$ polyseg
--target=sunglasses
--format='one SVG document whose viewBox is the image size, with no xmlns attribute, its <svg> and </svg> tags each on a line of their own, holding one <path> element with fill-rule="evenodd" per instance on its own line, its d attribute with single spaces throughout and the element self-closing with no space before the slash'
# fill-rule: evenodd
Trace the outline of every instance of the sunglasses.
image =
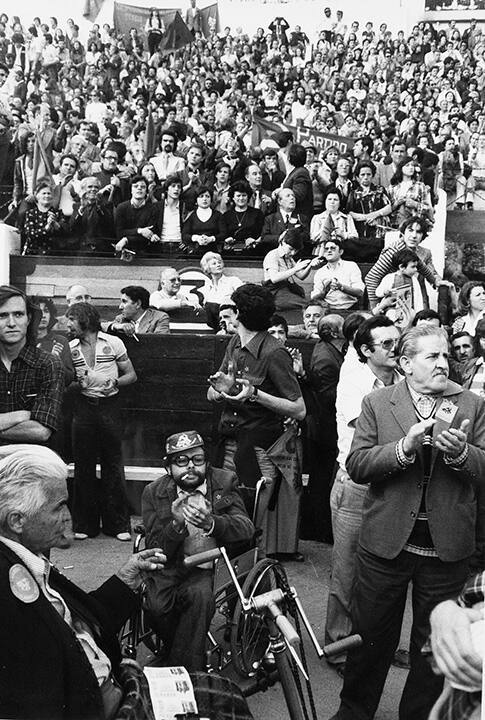
<svg viewBox="0 0 485 720">
<path fill-rule="evenodd" d="M 194 466 L 202 466 L 206 461 L 204 453 L 199 455 L 195 455 L 190 458 L 185 455 L 179 455 L 174 458 L 170 461 L 178 467 L 184 467 L 188 466 L 188 465 L 191 460 Z"/>
<path fill-rule="evenodd" d="M 384 350 L 388 351 L 394 348 L 397 344 L 398 340 L 393 339 L 390 339 L 379 342 L 374 342 L 373 345 L 374 347 L 379 346 L 383 348 Z"/>
</svg>

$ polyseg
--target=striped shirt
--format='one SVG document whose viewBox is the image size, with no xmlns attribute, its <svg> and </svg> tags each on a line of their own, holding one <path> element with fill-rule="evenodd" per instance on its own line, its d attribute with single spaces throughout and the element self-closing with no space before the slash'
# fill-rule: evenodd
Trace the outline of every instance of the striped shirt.
<svg viewBox="0 0 485 720">
<path fill-rule="evenodd" d="M 102 390 L 110 380 L 117 380 L 119 376 L 118 362 L 128 360 L 126 348 L 122 340 L 115 336 L 99 331 L 97 336 L 94 368 L 88 365 L 83 354 L 80 340 L 76 338 L 69 343 L 77 380 L 88 386 L 81 389 L 82 394 L 88 397 L 100 397 L 113 396 L 118 393 L 117 387 L 113 387 L 111 391 L 107 396 Z"/>
</svg>

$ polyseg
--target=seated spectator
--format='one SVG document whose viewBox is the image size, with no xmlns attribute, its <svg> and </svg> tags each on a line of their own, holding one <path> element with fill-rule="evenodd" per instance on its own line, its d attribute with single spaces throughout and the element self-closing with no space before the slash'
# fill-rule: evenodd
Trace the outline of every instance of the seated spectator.
<svg viewBox="0 0 485 720">
<path fill-rule="evenodd" d="M 40 309 L 41 315 L 37 328 L 37 347 L 43 350 L 59 357 L 63 365 L 64 371 L 65 386 L 68 387 L 74 378 L 74 369 L 68 341 L 66 337 L 54 331 L 57 321 L 57 310 L 53 299 L 42 296 L 35 296 L 31 298 L 31 303 Z"/>
<path fill-rule="evenodd" d="M 114 249 L 118 252 L 128 251 L 132 254 L 146 254 L 150 251 L 152 244 L 160 242 L 160 205 L 148 202 L 148 181 L 140 175 L 135 175 L 131 181 L 131 200 L 121 203 L 115 210 L 115 231 L 117 242 Z"/>
<path fill-rule="evenodd" d="M 384 238 L 387 222 L 383 219 L 391 213 L 392 205 L 384 188 L 373 185 L 372 180 L 375 170 L 374 164 L 370 161 L 361 161 L 355 171 L 356 184 L 350 193 L 347 203 L 347 211 L 354 220 L 358 234 L 358 239 L 349 239 L 346 244 L 345 258 L 368 262 L 376 260 L 384 245 Z"/>
<path fill-rule="evenodd" d="M 385 275 L 376 290 L 376 298 L 392 297 L 396 302 L 384 313 L 392 319 L 398 327 L 403 327 L 408 324 L 409 319 L 414 313 L 429 308 L 429 301 L 424 279 L 419 275 L 418 266 L 419 259 L 416 253 L 407 248 L 397 252 L 392 260 L 396 271 Z"/>
<path fill-rule="evenodd" d="M 61 212 L 53 208 L 53 198 L 52 185 L 49 180 L 42 179 L 37 183 L 34 193 L 35 204 L 26 210 L 21 231 L 24 255 L 44 255 L 53 254 L 59 245 L 56 241 L 57 237 L 61 235 L 63 227 L 63 216 Z"/>
<path fill-rule="evenodd" d="M 318 325 L 319 321 L 325 314 L 325 309 L 322 303 L 315 301 L 310 301 L 303 309 L 302 318 L 304 323 L 296 325 L 289 325 L 289 329 L 288 331 L 289 337 L 307 339 L 318 339 Z"/>
<path fill-rule="evenodd" d="M 305 166 L 306 160 L 306 151 L 303 145 L 295 143 L 290 146 L 288 153 L 289 172 L 283 183 L 282 187 L 292 189 L 295 195 L 296 201 L 296 211 L 310 219 L 313 214 L 313 195 L 312 182 L 308 170 Z"/>
<path fill-rule="evenodd" d="M 229 276 L 224 274 L 224 263 L 221 254 L 209 251 L 205 253 L 201 259 L 200 264 L 202 271 L 207 277 L 204 286 L 199 290 L 204 299 L 204 308 L 208 324 L 216 331 L 219 326 L 219 316 L 220 306 L 228 302 L 232 294 L 236 288 L 243 284 L 241 280 L 235 276 Z"/>
<path fill-rule="evenodd" d="M 468 332 L 471 336 L 475 336 L 475 329 L 479 321 L 483 318 L 485 310 L 485 286 L 482 282 L 469 281 L 464 284 L 460 291 L 458 299 L 458 311 L 459 315 L 452 324 L 452 332 L 455 333 L 462 331 Z"/>
<path fill-rule="evenodd" d="M 261 242 L 264 252 L 274 248 L 278 245 L 281 234 L 290 227 L 297 227 L 302 233 L 305 245 L 308 240 L 308 219 L 296 212 L 296 198 L 293 190 L 286 188 L 281 188 L 276 192 L 276 197 L 278 208 L 276 212 L 266 216 L 261 234 Z"/>
<path fill-rule="evenodd" d="M 0 679 L 0 717 L 63 718 L 70 720 L 116 717 L 119 708 L 135 688 L 139 693 L 132 712 L 142 719 L 150 705 L 149 692 L 140 667 L 131 660 L 128 666 L 123 665 L 117 633 L 137 609 L 139 597 L 136 591 L 145 576 L 155 574 L 166 560 L 159 548 L 153 548 L 131 555 L 126 563 L 99 588 L 88 594 L 75 585 L 46 559 L 53 548 L 68 549 L 73 539 L 66 483 L 68 468 L 53 450 L 35 445 L 10 446 L 3 450 L 7 452 L 0 462 L 0 501 L 3 517 L 0 529 L 0 565 L 3 607 L 10 621 L 2 623 L 0 631 L 0 651 L 2 671 Z M 20 685 L 17 680 L 28 671 L 29 683 Z M 16 571 L 17 584 L 9 580 Z"/>
<path fill-rule="evenodd" d="M 451 336 L 450 341 L 450 345 L 453 358 L 457 363 L 465 364 L 474 357 L 474 341 L 472 335 L 465 331 L 458 331 Z"/>
<path fill-rule="evenodd" d="M 113 255 L 114 221 L 112 203 L 104 200 L 99 194 L 100 186 L 99 180 L 93 176 L 84 178 L 80 183 L 80 202 L 74 204 L 73 211 L 68 223 L 68 230 L 71 241 L 70 245 L 82 254 Z"/>
<path fill-rule="evenodd" d="M 172 175 L 167 178 L 163 187 L 165 196 L 160 202 L 158 206 L 159 210 L 159 217 L 161 248 L 162 252 L 172 252 L 180 250 L 182 243 L 182 232 L 184 213 L 184 205 L 181 199 L 182 189 L 182 181 L 178 176 Z"/>
<path fill-rule="evenodd" d="M 213 467 L 207 462 L 204 441 L 196 431 L 190 430 L 169 436 L 166 441 L 164 462 L 167 472 L 161 479 L 150 484 L 144 491 L 142 499 L 142 512 L 146 533 L 147 548 L 161 547 L 167 556 L 167 566 L 161 575 L 147 577 L 147 606 L 152 626 L 163 640 L 168 665 L 180 665 L 191 671 L 206 669 L 206 637 L 215 609 L 213 593 L 213 566 L 211 562 L 192 568 L 185 568 L 183 562 L 185 557 L 223 545 L 230 551 L 230 545 L 252 540 L 254 529 L 237 489 L 237 478 L 234 473 Z"/>
<path fill-rule="evenodd" d="M 391 220 L 393 227 L 400 227 L 403 222 L 413 216 L 422 217 L 432 223 L 434 215 L 429 187 L 419 180 L 420 168 L 412 158 L 405 157 L 400 163 L 391 181 L 388 191 L 392 206 L 392 216 Z"/>
<path fill-rule="evenodd" d="M 380 257 L 365 277 L 365 283 L 367 288 L 370 305 L 373 309 L 377 302 L 375 290 L 385 275 L 394 270 L 393 259 L 397 251 L 407 248 L 413 250 L 419 257 L 418 269 L 420 273 L 433 287 L 443 282 L 434 267 L 430 250 L 421 246 L 427 234 L 427 224 L 420 217 L 410 217 L 401 228 L 402 237 L 392 243 L 382 251 Z"/>
<path fill-rule="evenodd" d="M 321 265 L 320 258 L 294 260 L 294 256 L 303 249 L 303 242 L 300 232 L 297 228 L 290 228 L 281 235 L 278 247 L 267 254 L 264 259 L 263 264 L 264 279 L 266 286 L 270 288 L 273 293 L 276 311 L 288 320 L 288 316 L 298 315 L 306 304 L 304 287 L 298 284 L 296 278 L 303 281 L 308 276 L 312 269 Z"/>
<path fill-rule="evenodd" d="M 240 251 L 253 249 L 258 243 L 263 226 L 264 216 L 260 209 L 249 207 L 249 199 L 252 194 L 247 181 L 238 181 L 231 186 L 229 197 L 234 206 L 222 215 L 221 229 L 225 250 Z"/>
<path fill-rule="evenodd" d="M 212 187 L 213 203 L 214 209 L 223 214 L 229 209 L 229 197 L 231 173 L 231 168 L 226 162 L 218 162 L 214 171 L 214 182 Z"/>
<path fill-rule="evenodd" d="M 221 227 L 221 214 L 216 210 L 211 207 L 212 199 L 211 192 L 208 187 L 201 185 L 195 190 L 196 203 L 196 207 L 187 217 L 184 222 L 182 229 L 182 243 L 189 254 L 199 254 L 208 251 L 217 252 L 220 248 L 222 240 Z"/>
<path fill-rule="evenodd" d="M 439 153 L 438 172 L 438 187 L 444 189 L 447 195 L 447 203 L 451 206 L 456 201 L 463 202 L 464 168 L 464 160 L 463 156 L 455 142 L 454 138 L 447 138 L 444 143 L 443 151 Z"/>
<path fill-rule="evenodd" d="M 165 312 L 149 306 L 150 296 L 149 292 L 144 287 L 138 286 L 129 286 L 122 288 L 119 308 L 121 312 L 114 321 L 107 324 L 106 332 L 124 333 L 129 336 L 133 335 L 148 334 L 169 334 L 170 330 L 169 321 L 169 315 Z"/>
<path fill-rule="evenodd" d="M 216 335 L 233 335 L 237 332 L 234 323 L 237 317 L 236 307 L 231 301 L 230 303 L 219 305 L 219 329 Z"/>
<path fill-rule="evenodd" d="M 179 171 L 178 174 L 182 181 L 182 197 L 186 210 L 189 211 L 195 209 L 198 190 L 201 186 L 206 186 L 208 179 L 208 174 L 203 168 L 203 162 L 204 148 L 202 144 L 193 144 L 189 149 L 187 153 L 186 164 L 183 170 Z"/>
<path fill-rule="evenodd" d="M 313 255 L 320 257 L 324 255 L 324 246 L 327 240 L 333 237 L 337 237 L 344 242 L 344 249 L 347 240 L 352 239 L 357 239 L 358 235 L 354 222 L 351 216 L 341 212 L 342 195 L 339 190 L 331 186 L 326 190 L 325 201 L 325 209 L 321 214 L 313 216 L 310 227 L 310 236 L 313 247 Z"/>
<path fill-rule="evenodd" d="M 328 311 L 334 313 L 346 313 L 351 311 L 363 297 L 365 288 L 360 269 L 357 264 L 352 261 L 342 260 L 345 243 L 337 237 L 333 240 L 330 236 L 323 244 L 323 256 L 327 262 L 315 272 L 313 283 L 313 288 L 311 295 L 312 300 L 323 302 Z"/>
<path fill-rule="evenodd" d="M 173 268 L 164 268 L 161 273 L 160 280 L 160 289 L 150 294 L 150 305 L 171 315 L 176 311 L 185 308 L 192 308 L 196 313 L 202 309 L 196 295 L 188 293 L 181 289 L 181 281 L 180 276 L 177 270 Z"/>
</svg>

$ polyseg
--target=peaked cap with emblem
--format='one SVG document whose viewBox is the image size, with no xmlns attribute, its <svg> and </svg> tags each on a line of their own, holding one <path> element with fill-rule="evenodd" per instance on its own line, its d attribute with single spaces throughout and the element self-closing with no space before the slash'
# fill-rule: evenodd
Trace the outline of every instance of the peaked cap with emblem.
<svg viewBox="0 0 485 720">
<path fill-rule="evenodd" d="M 204 446 L 204 442 L 200 434 L 195 429 L 173 434 L 166 439 L 166 455 L 173 455 L 184 451 L 190 449 Z"/>
</svg>

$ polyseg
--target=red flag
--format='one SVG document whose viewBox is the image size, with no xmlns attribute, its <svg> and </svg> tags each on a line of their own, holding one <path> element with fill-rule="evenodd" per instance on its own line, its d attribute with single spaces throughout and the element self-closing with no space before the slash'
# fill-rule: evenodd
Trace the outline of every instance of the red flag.
<svg viewBox="0 0 485 720">
<path fill-rule="evenodd" d="M 177 11 L 172 22 L 169 25 L 165 34 L 162 39 L 160 46 L 160 50 L 167 53 L 179 49 L 192 42 L 193 42 L 193 37 L 189 29 L 182 18 L 179 12 Z"/>
<path fill-rule="evenodd" d="M 33 167 L 32 186 L 34 190 L 38 179 L 45 177 L 48 177 L 51 181 L 53 178 L 52 173 L 50 168 L 50 164 L 46 155 L 45 151 L 39 131 L 36 130 L 35 135 L 35 139 L 33 161 Z"/>
<path fill-rule="evenodd" d="M 152 114 L 152 109 L 149 101 L 149 107 L 148 114 L 145 131 L 144 140 L 144 151 L 146 159 L 151 158 L 154 154 L 156 149 L 155 146 L 155 127 Z"/>
</svg>

